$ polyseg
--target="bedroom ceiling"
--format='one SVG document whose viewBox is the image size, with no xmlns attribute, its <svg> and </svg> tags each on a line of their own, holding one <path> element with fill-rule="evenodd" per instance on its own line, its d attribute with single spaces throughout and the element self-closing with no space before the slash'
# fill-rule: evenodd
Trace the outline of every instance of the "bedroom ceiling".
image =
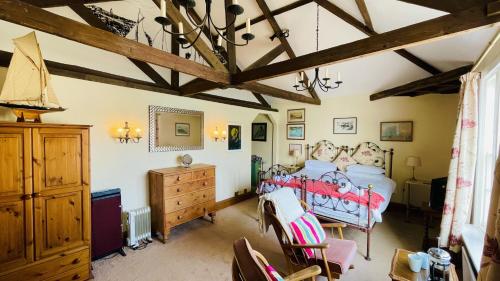
<svg viewBox="0 0 500 281">
<path fill-rule="evenodd" d="M 341 88 L 325 93 L 317 91 L 321 99 L 332 98 L 342 95 L 368 95 L 413 81 L 431 76 L 431 74 L 392 51 L 385 52 L 328 66 L 331 73 L 341 71 L 344 83 Z M 37 32 L 44 56 L 48 60 L 71 64 L 151 82 L 151 80 L 125 58 L 119 55 L 84 45 L 41 32 Z M 479 29 L 448 38 L 409 48 L 407 50 L 443 72 L 474 63 L 498 31 L 497 26 Z M 438 17 L 448 13 L 394 0 L 365 0 L 375 32 L 382 33 Z M 315 52 L 315 15 L 316 3 L 312 2 L 274 17 L 279 26 L 290 30 L 290 35 L 287 39 L 295 54 L 299 56 Z M 162 49 L 158 24 L 153 19 L 160 11 L 152 0 L 125 0 L 93 4 L 117 15 L 133 20 L 137 19 L 139 10 L 145 18 L 141 25 L 140 42 L 146 42 L 146 38 L 142 33 L 142 29 L 152 36 L 157 36 L 154 47 Z M 365 34 L 320 6 L 320 49 L 325 49 L 366 38 Z M 239 67 L 244 69 L 275 47 L 279 45 L 279 40 L 270 41 L 269 37 L 274 33 L 268 21 L 264 20 L 251 26 L 256 37 L 248 46 L 236 48 L 236 60 Z M 29 29 L 0 20 L 0 26 L 3 35 L 0 39 L 0 50 L 13 51 L 11 39 L 25 34 Z M 260 83 L 293 92 L 292 85 L 295 79 L 295 73 L 260 81 Z M 245 13 L 237 19 L 237 24 L 243 23 L 247 17 L 254 18 L 261 16 L 262 12 L 255 0 L 239 0 L 240 4 L 245 8 Z M 329 0 L 360 22 L 365 23 L 355 0 Z M 217 89 L 206 93 L 251 101 L 257 100 L 249 91 L 236 89 L 226 90 Z M 73 11 L 67 7 L 46 8 L 46 10 L 80 22 L 85 22 Z M 220 25 L 224 25 L 223 1 L 214 1 L 213 8 L 214 21 Z M 298 0 L 275 0 L 266 2 L 272 12 Z M 170 69 L 151 65 L 165 80 L 170 81 Z M 200 14 L 204 14 L 204 1 L 197 1 L 196 11 Z M 192 80 L 193 76 L 180 74 L 180 85 Z M 290 57 L 285 52 L 275 59 L 272 63 L 286 60 Z M 164 50 L 170 51 L 170 39 L 168 33 L 165 38 Z M 133 29 L 126 38 L 133 39 L 135 34 Z M 236 32 L 236 38 L 240 39 L 243 30 Z M 308 77 L 314 76 L 312 70 L 307 70 Z M 185 51 L 181 50 L 180 56 L 185 56 Z M 197 62 L 206 63 L 198 57 Z"/>
</svg>

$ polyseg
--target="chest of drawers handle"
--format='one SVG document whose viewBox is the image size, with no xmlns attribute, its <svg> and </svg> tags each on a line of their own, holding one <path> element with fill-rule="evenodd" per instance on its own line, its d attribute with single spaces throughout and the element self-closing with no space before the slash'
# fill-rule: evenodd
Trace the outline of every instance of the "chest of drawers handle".
<svg viewBox="0 0 500 281">
<path fill-rule="evenodd" d="M 182 201 L 178 201 L 177 204 L 178 205 L 182 205 Z"/>
<path fill-rule="evenodd" d="M 80 258 L 77 258 L 73 260 L 72 264 L 77 264 L 81 262 Z"/>
<path fill-rule="evenodd" d="M 203 194 L 203 198 L 206 198 L 206 194 Z"/>
<path fill-rule="evenodd" d="M 203 186 L 207 186 L 208 184 L 209 183 L 205 181 L 204 183 L 203 181 Z"/>
<path fill-rule="evenodd" d="M 205 170 L 203 173 L 203 176 L 207 176 L 207 172 Z"/>
<path fill-rule="evenodd" d="M 179 188 L 178 187 L 176 191 L 178 192 L 181 192 L 181 189 Z"/>
<path fill-rule="evenodd" d="M 181 216 L 178 216 L 177 219 L 180 220 L 184 217 Z"/>
<path fill-rule="evenodd" d="M 176 180 L 179 181 L 181 180 L 181 177 L 179 176 L 178 175 Z"/>
<path fill-rule="evenodd" d="M 72 280 L 77 280 L 81 278 L 80 274 L 75 274 L 72 278 Z"/>
</svg>

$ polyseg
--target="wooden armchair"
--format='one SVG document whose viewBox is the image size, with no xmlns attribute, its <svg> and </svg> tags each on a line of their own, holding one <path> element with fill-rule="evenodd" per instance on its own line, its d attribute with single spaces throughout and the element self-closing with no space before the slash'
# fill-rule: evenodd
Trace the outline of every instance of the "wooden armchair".
<svg viewBox="0 0 500 281">
<path fill-rule="evenodd" d="M 273 280 L 268 274 L 265 269 L 269 264 L 263 255 L 253 249 L 246 238 L 242 238 L 235 241 L 233 245 L 235 256 L 232 265 L 232 277 L 233 281 L 271 281 Z M 308 279 L 314 281 L 316 276 L 320 274 L 321 270 L 320 266 L 312 266 L 285 277 L 283 277 L 285 281 L 299 281 Z"/>
<path fill-rule="evenodd" d="M 343 223 L 331 223 L 321 224 L 325 228 L 330 228 L 332 232 L 332 237 L 327 237 L 323 243 L 317 244 L 299 245 L 290 240 L 284 227 L 288 227 L 287 223 L 281 223 L 276 214 L 275 208 L 271 200 L 264 203 L 266 221 L 270 222 L 274 229 L 286 259 L 289 270 L 293 272 L 315 265 L 321 266 L 322 270 L 321 275 L 327 277 L 329 281 L 339 279 L 341 274 L 346 273 L 348 270 L 353 268 L 352 262 L 357 250 L 356 242 L 349 240 L 343 240 L 342 228 L 347 226 Z M 314 249 L 315 257 L 311 259 L 305 256 L 303 252 L 304 248 Z M 340 240 L 333 238 L 333 229 L 337 228 Z M 305 202 L 301 201 L 300 203 L 304 210 L 308 211 L 309 207 Z"/>
</svg>

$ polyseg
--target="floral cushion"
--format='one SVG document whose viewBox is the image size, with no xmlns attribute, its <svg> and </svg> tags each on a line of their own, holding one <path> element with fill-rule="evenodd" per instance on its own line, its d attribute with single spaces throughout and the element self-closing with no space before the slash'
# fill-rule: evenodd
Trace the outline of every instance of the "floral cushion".
<svg viewBox="0 0 500 281">
<path fill-rule="evenodd" d="M 335 159 L 336 155 L 336 149 L 334 145 L 330 142 L 324 140 L 324 141 L 319 142 L 316 148 L 311 155 L 314 159 L 328 162 L 332 162 Z"/>
<path fill-rule="evenodd" d="M 334 162 L 337 165 L 338 169 L 345 172 L 347 168 L 347 166 L 357 164 L 357 162 L 350 156 L 348 154 L 345 150 L 342 150 L 337 157 Z"/>
<path fill-rule="evenodd" d="M 284 280 L 274 268 L 270 265 L 269 265 L 265 268 L 268 275 L 271 279 L 271 280 L 276 281 L 284 281 Z"/>
<path fill-rule="evenodd" d="M 290 227 L 295 241 L 300 245 L 315 244 L 321 243 L 325 240 L 326 236 L 325 232 L 315 215 L 310 211 L 308 211 L 302 216 L 290 223 Z M 314 257 L 314 250 L 305 248 L 304 251 L 307 257 L 312 258 Z"/>
<path fill-rule="evenodd" d="M 379 167 L 383 167 L 385 160 L 385 153 L 379 147 L 374 144 L 370 143 L 361 143 L 356 152 L 352 156 L 353 159 L 360 164 L 365 165 L 369 165 Z"/>
</svg>

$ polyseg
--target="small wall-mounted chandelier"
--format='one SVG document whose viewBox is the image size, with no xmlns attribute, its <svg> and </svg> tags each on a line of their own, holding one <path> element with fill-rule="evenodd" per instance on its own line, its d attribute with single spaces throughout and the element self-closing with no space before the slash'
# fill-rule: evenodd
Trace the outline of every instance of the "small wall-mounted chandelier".
<svg viewBox="0 0 500 281">
<path fill-rule="evenodd" d="M 215 142 L 221 141 L 225 141 L 227 138 L 227 132 L 228 131 L 224 130 L 220 133 L 217 127 L 216 128 L 213 132 L 213 137 Z"/>
<path fill-rule="evenodd" d="M 222 50 L 222 40 L 226 41 L 229 44 L 237 46 L 244 46 L 256 37 L 252 34 L 250 21 L 249 17 L 246 22 L 246 32 L 241 36 L 245 43 L 238 43 L 229 39 L 223 35 L 224 33 L 229 27 L 234 26 L 237 16 L 242 14 L 244 11 L 243 7 L 238 4 L 238 0 L 232 0 L 232 4 L 226 7 L 226 11 L 234 16 L 232 22 L 223 27 L 217 26 L 213 21 L 211 11 L 212 0 L 205 0 L 206 12 L 199 24 L 192 18 L 188 9 L 194 9 L 196 2 L 195 0 L 178 0 L 179 5 L 183 6 L 186 10 L 187 17 L 194 27 L 191 31 L 184 32 L 184 27 L 182 21 L 178 23 L 178 32 L 174 32 L 167 30 L 167 27 L 173 23 L 167 17 L 167 5 L 166 0 L 162 0 L 160 5 L 161 15 L 155 18 L 155 21 L 162 25 L 163 31 L 173 35 L 177 35 L 177 41 L 183 49 L 187 49 L 194 45 L 199 39 L 204 28 L 208 29 L 209 34 L 213 34 L 212 29 L 217 33 L 216 42 L 212 36 L 208 38 L 212 46 L 213 52 L 218 56 Z M 185 36 L 194 32 L 198 33 L 197 34 L 194 41 L 189 44 L 189 43 Z"/>
<path fill-rule="evenodd" d="M 136 128 L 133 130 L 129 127 L 128 122 L 125 122 L 125 126 L 120 128 L 118 128 L 118 136 L 117 138 L 119 139 L 120 143 L 130 143 L 128 142 L 135 143 L 139 143 L 140 139 L 142 138 L 141 134 L 141 130 L 140 128 Z M 134 131 L 134 135 L 132 135 L 131 131 Z"/>
<path fill-rule="evenodd" d="M 300 72 L 300 81 L 297 77 L 295 80 L 295 84 L 293 86 L 296 91 L 306 91 L 304 90 L 310 91 L 314 90 L 318 86 L 323 92 L 327 92 L 331 89 L 339 88 L 342 83 L 340 72 L 337 73 L 336 81 L 330 82 L 331 78 L 329 77 L 329 73 L 328 68 L 326 68 L 324 77 L 320 79 L 319 69 L 318 66 L 315 70 L 315 75 L 313 80 L 307 81 L 304 78 L 304 72 Z M 316 36 L 316 53 L 319 49 L 319 4 L 317 4 L 317 13 Z"/>
</svg>

